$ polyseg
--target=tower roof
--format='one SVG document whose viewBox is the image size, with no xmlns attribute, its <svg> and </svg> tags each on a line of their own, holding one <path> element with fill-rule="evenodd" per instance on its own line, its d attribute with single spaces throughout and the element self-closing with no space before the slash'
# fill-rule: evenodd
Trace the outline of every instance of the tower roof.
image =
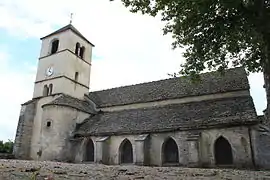
<svg viewBox="0 0 270 180">
<path fill-rule="evenodd" d="M 94 47 L 94 44 L 93 44 L 78 31 L 72 24 L 69 24 L 57 30 L 52 33 L 41 38 L 40 38 L 41 40 L 50 36 L 63 32 L 67 30 L 71 30 L 72 31 L 80 37 L 89 43 Z"/>
</svg>

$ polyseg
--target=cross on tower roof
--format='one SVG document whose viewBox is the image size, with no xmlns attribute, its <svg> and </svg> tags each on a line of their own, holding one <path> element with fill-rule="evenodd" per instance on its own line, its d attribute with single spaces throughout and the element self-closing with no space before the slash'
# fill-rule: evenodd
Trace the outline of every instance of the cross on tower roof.
<svg viewBox="0 0 270 180">
<path fill-rule="evenodd" d="M 73 13 L 71 13 L 70 16 L 70 24 L 72 24 L 72 19 L 73 21 L 72 17 L 73 19 Z"/>
</svg>

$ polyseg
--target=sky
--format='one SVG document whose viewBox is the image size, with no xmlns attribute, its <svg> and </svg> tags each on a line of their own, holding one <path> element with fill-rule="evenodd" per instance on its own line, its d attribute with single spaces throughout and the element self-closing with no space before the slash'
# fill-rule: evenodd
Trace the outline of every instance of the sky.
<svg viewBox="0 0 270 180">
<path fill-rule="evenodd" d="M 6 141 L 9 139 L 14 140 L 20 111 L 21 104 L 31 99 L 33 94 L 33 89 L 41 43 L 40 38 L 68 24 L 70 19 L 70 13 L 73 13 L 73 25 L 88 39 L 95 45 L 93 52 L 90 85 L 90 91 L 105 89 L 121 86 L 169 78 L 168 73 L 178 72 L 180 65 L 184 60 L 181 54 L 184 50 L 180 49 L 172 50 L 171 45 L 173 41 L 170 35 L 164 36 L 162 30 L 164 23 L 159 18 L 155 18 L 137 13 L 131 13 L 118 1 L 111 2 L 107 0 L 41 0 L 0 0 L 0 80 L 1 84 L 0 93 L 0 140 Z M 251 92 L 258 115 L 262 113 L 266 105 L 265 93 L 263 87 L 263 78 L 261 73 L 258 73 L 249 75 L 249 81 L 251 88 Z"/>
</svg>

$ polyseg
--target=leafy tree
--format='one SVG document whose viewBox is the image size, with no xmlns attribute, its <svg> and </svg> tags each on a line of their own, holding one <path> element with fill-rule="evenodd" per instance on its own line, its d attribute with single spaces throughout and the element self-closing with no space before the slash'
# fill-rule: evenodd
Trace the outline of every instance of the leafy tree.
<svg viewBox="0 0 270 180">
<path fill-rule="evenodd" d="M 14 144 L 10 139 L 9 141 L 4 143 L 3 141 L 0 141 L 0 153 L 7 153 L 11 154 L 13 150 L 13 146 Z"/>
<path fill-rule="evenodd" d="M 153 16 L 161 16 L 161 20 L 166 22 L 164 29 L 164 34 L 172 34 L 174 41 L 172 44 L 173 48 L 184 47 L 186 50 L 183 55 L 186 59 L 185 63 L 181 65 L 179 75 L 196 75 L 204 70 L 218 70 L 222 72 L 229 67 L 236 67 L 241 66 L 245 67 L 248 72 L 264 72 L 264 76 L 268 105 L 270 104 L 270 64 L 269 60 L 270 54 L 270 0 L 122 0 L 123 4 L 133 12 L 139 12 Z"/>
</svg>

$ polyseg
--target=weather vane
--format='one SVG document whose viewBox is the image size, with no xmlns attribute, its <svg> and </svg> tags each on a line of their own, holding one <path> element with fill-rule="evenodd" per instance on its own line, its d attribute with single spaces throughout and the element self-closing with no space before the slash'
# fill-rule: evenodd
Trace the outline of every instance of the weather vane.
<svg viewBox="0 0 270 180">
<path fill-rule="evenodd" d="M 72 24 L 72 19 L 73 21 L 72 17 L 73 19 L 73 13 L 71 13 L 70 16 L 70 24 Z"/>
</svg>

